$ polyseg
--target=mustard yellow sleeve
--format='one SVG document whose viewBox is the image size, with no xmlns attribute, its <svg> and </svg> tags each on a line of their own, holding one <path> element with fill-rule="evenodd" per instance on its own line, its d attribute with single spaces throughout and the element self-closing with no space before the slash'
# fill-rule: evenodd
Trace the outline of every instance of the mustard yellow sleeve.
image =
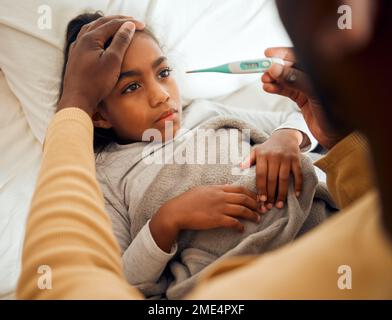
<svg viewBox="0 0 392 320">
<path fill-rule="evenodd" d="M 326 156 L 316 162 L 315 165 L 325 172 L 327 176 L 327 183 L 329 191 L 340 208 L 345 208 L 353 202 L 361 197 L 370 190 L 374 188 L 373 171 L 370 160 L 370 151 L 366 139 L 360 134 L 356 132 L 349 135 L 330 150 Z"/>
<path fill-rule="evenodd" d="M 93 149 L 93 128 L 91 120 L 85 112 L 77 108 L 67 108 L 57 113 L 49 126 L 45 142 L 41 167 L 27 223 L 22 258 L 22 268 L 17 289 L 17 298 L 22 299 L 135 299 L 142 298 L 141 294 L 127 283 L 123 275 L 119 249 L 112 232 L 110 219 L 105 212 L 103 197 L 95 176 L 95 165 Z"/>
</svg>

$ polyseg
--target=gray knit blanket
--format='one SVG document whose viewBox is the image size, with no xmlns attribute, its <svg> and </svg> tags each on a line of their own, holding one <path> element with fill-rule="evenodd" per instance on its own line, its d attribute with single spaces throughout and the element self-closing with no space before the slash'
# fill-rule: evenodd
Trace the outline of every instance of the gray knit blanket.
<svg viewBox="0 0 392 320">
<path fill-rule="evenodd" d="M 178 253 L 170 262 L 158 282 L 145 284 L 138 287 L 147 297 L 175 299 L 181 298 L 191 290 L 198 278 L 208 271 L 214 263 L 232 256 L 261 254 L 279 247 L 290 242 L 305 232 L 319 224 L 335 211 L 335 206 L 324 184 L 319 182 L 311 161 L 307 156 L 302 155 L 303 188 L 300 197 L 296 198 L 292 182 L 289 187 L 287 201 L 283 209 L 274 208 L 267 213 L 263 215 L 260 223 L 241 220 L 246 230 L 242 233 L 233 230 L 221 228 L 203 231 L 185 231 L 181 233 L 178 242 Z M 197 186 L 225 184 L 241 185 L 256 193 L 254 166 L 244 174 L 232 173 L 236 166 L 231 163 L 223 164 L 174 164 L 164 164 L 136 207 L 134 218 L 131 228 L 132 239 L 165 202 Z M 216 140 L 217 159 L 232 148 L 234 143 L 239 150 L 243 147 L 243 136 L 239 135 L 237 141 L 232 139 L 227 143 L 228 130 L 234 129 L 241 133 L 247 132 L 251 147 L 264 142 L 269 137 L 261 130 L 253 127 L 243 121 L 227 117 L 216 117 L 206 122 L 199 129 L 208 129 L 207 141 Z M 207 161 L 209 147 L 207 143 L 196 144 L 196 135 L 174 150 L 183 154 L 193 149 L 195 153 L 204 151 Z"/>
</svg>

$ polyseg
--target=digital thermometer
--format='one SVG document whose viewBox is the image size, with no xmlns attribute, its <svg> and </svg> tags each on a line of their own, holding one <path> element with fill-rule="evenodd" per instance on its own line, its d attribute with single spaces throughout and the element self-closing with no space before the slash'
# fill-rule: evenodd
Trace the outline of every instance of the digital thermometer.
<svg viewBox="0 0 392 320">
<path fill-rule="evenodd" d="M 263 59 L 251 60 L 245 60 L 241 61 L 233 62 L 210 68 L 187 71 L 187 73 L 213 72 L 224 73 L 237 74 L 260 73 L 266 72 L 272 65 L 273 63 L 277 63 L 283 65 L 284 65 L 283 59 L 279 58 L 261 58 Z"/>
</svg>

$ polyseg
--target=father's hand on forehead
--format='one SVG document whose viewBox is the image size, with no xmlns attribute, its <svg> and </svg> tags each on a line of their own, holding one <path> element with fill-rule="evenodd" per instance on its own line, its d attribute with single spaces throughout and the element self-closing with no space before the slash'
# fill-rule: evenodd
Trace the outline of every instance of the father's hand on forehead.
<svg viewBox="0 0 392 320">
<path fill-rule="evenodd" d="M 117 82 L 120 72 L 122 63 L 125 53 L 131 42 L 136 29 L 141 31 L 144 27 L 144 23 L 135 20 L 131 17 L 119 16 L 111 16 L 98 19 L 82 27 L 75 42 L 70 46 L 69 56 L 64 78 L 64 82 L 63 93 L 58 106 L 58 110 L 68 107 L 77 107 L 82 109 L 92 116 L 98 105 L 112 90 Z M 105 43 L 112 38 L 111 44 L 105 49 Z"/>
</svg>

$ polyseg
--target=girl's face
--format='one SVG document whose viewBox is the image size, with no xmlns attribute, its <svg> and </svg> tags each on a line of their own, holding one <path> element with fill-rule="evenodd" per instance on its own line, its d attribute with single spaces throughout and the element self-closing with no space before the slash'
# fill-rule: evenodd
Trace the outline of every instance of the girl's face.
<svg viewBox="0 0 392 320">
<path fill-rule="evenodd" d="M 128 143 L 142 141 L 143 133 L 148 129 L 159 129 L 163 140 L 165 140 L 165 122 L 172 122 L 173 133 L 167 133 L 173 136 L 180 127 L 181 115 L 181 104 L 179 90 L 173 77 L 167 60 L 163 55 L 161 50 L 154 40 L 142 32 L 136 32 L 126 53 L 123 61 L 119 80 L 112 92 L 99 107 L 93 118 L 95 127 L 112 128 L 122 143 Z"/>
</svg>

